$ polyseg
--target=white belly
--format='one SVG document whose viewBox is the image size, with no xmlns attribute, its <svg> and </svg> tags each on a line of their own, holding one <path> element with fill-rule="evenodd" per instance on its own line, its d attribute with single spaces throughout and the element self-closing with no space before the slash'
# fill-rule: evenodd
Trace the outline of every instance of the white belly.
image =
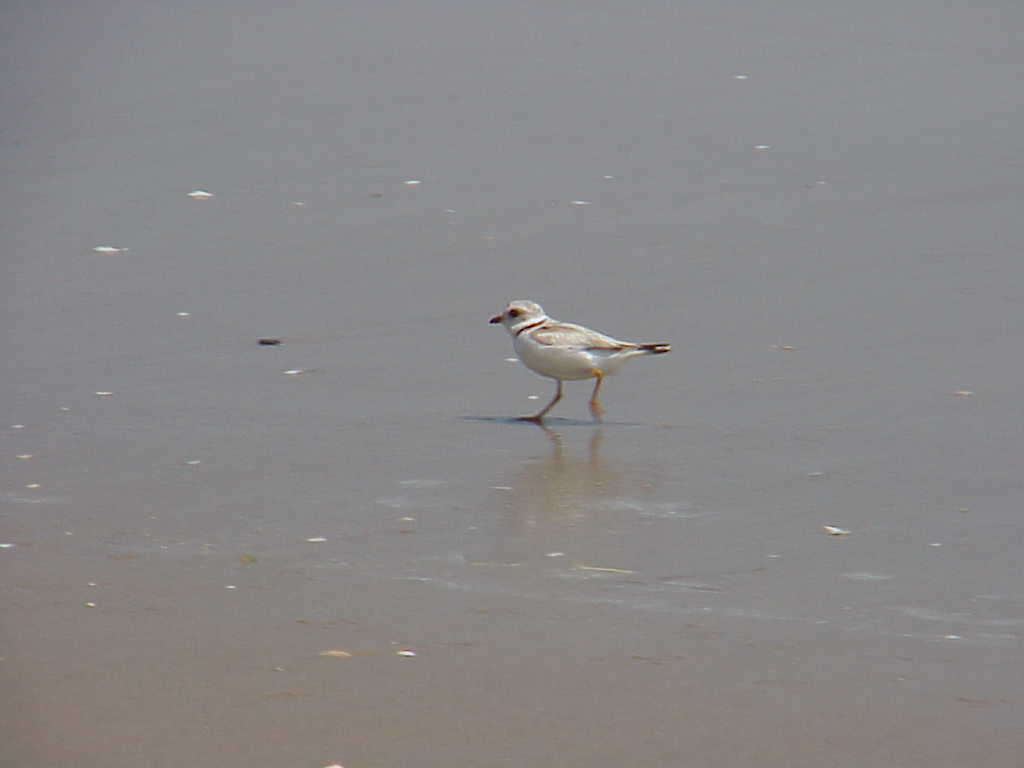
<svg viewBox="0 0 1024 768">
<path fill-rule="evenodd" d="M 561 380 L 579 380 L 593 378 L 595 369 L 604 374 L 614 374 L 632 354 L 626 351 L 607 352 L 600 350 L 590 350 L 548 346 L 535 343 L 524 337 L 515 337 L 514 348 L 519 359 L 529 368 L 540 375 Z"/>
</svg>

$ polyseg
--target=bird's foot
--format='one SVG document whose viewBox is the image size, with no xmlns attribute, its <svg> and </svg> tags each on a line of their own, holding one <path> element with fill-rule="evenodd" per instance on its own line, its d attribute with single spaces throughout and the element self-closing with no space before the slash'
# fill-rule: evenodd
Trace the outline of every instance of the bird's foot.
<svg viewBox="0 0 1024 768">
<path fill-rule="evenodd" d="M 543 417 L 540 415 L 533 415 L 531 416 L 521 416 L 516 418 L 516 421 L 528 422 L 533 423 L 538 425 L 542 425 L 543 421 Z"/>
</svg>

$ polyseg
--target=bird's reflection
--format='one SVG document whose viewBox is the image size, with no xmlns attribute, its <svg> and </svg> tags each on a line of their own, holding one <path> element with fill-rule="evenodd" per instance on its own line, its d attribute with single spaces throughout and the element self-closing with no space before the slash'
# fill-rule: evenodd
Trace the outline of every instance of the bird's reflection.
<svg viewBox="0 0 1024 768">
<path fill-rule="evenodd" d="M 603 530 L 607 527 L 603 519 L 610 513 L 608 501 L 621 497 L 625 490 L 636 483 L 638 473 L 630 473 L 623 464 L 601 456 L 605 433 L 599 426 L 591 433 L 584 455 L 577 455 L 566 443 L 561 433 L 544 425 L 538 425 L 550 444 L 550 455 L 526 459 L 512 474 L 504 476 L 499 484 L 494 485 L 487 509 L 488 516 L 496 512 L 493 545 L 486 554 L 477 553 L 471 559 L 477 563 L 516 565 L 558 555 L 571 557 L 580 540 L 594 534 L 596 528 Z"/>
</svg>

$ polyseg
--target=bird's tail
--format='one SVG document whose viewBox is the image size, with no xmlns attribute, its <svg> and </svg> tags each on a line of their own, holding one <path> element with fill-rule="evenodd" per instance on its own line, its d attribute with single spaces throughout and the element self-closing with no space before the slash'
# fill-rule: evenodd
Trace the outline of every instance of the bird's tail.
<svg viewBox="0 0 1024 768">
<path fill-rule="evenodd" d="M 651 354 L 663 354 L 671 351 L 671 344 L 640 344 L 638 348 Z"/>
</svg>

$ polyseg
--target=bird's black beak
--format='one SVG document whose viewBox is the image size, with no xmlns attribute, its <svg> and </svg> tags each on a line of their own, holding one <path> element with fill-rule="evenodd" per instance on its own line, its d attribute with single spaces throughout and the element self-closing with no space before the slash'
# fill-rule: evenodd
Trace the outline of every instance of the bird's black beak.
<svg viewBox="0 0 1024 768">
<path fill-rule="evenodd" d="M 502 322 L 503 317 L 504 316 L 500 314 L 491 318 L 489 321 L 490 324 L 497 324 Z"/>
</svg>

